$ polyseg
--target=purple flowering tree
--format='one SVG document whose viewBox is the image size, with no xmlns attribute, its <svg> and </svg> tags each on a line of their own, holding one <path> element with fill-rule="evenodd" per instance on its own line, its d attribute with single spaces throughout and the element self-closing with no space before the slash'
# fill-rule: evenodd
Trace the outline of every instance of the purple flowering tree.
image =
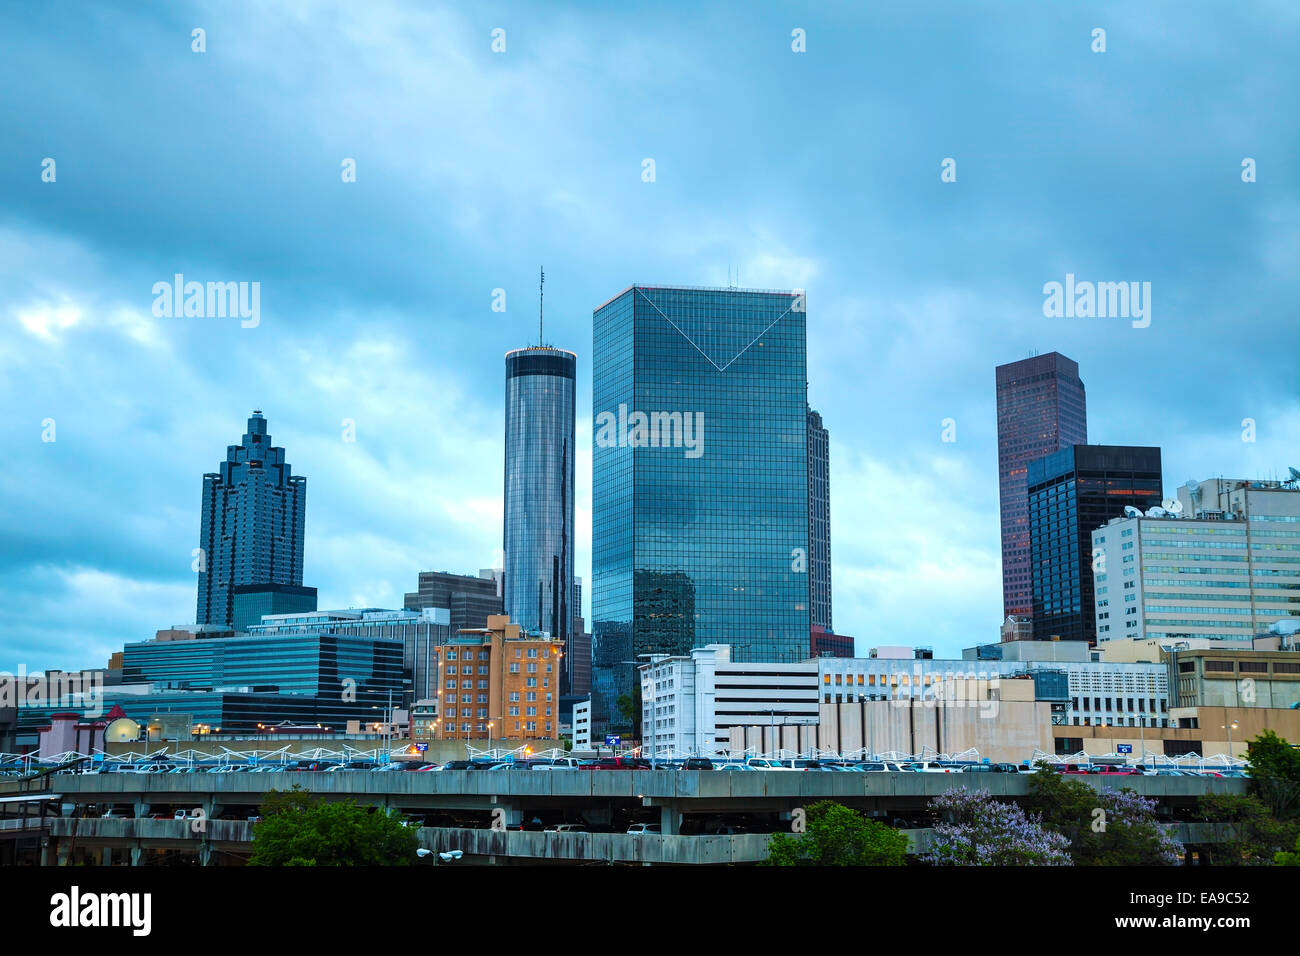
<svg viewBox="0 0 1300 956">
<path fill-rule="evenodd" d="M 931 801 L 931 807 L 944 820 L 936 826 L 934 843 L 923 859 L 934 865 L 1019 865 L 1070 866 L 1069 841 L 1060 834 L 1045 830 L 1038 818 L 1031 818 L 1017 805 L 994 800 L 988 791 L 954 788 Z"/>
</svg>

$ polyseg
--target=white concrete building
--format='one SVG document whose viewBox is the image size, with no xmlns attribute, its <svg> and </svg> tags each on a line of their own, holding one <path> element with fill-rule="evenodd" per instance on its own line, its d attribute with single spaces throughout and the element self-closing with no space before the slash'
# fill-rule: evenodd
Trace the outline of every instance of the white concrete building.
<svg viewBox="0 0 1300 956">
<path fill-rule="evenodd" d="M 763 728 L 787 750 L 803 751 L 822 705 L 897 700 L 905 698 L 934 699 L 940 687 L 964 680 L 991 681 L 1027 677 L 1034 681 L 1038 699 L 1052 703 L 1052 723 L 1079 726 L 1154 727 L 1169 726 L 1168 668 L 1162 663 L 1112 663 L 1078 659 L 1079 654 L 1062 652 L 1055 660 L 941 660 L 910 658 L 819 658 L 795 664 L 734 663 L 726 645 L 712 645 L 693 650 L 690 656 L 659 656 L 641 667 L 643 713 L 642 740 L 646 750 L 662 757 L 722 753 L 730 747 L 732 727 Z"/>
<path fill-rule="evenodd" d="M 1281 619 L 1300 618 L 1300 606 L 1292 602 L 1300 587 L 1300 489 L 1289 483 L 1212 479 L 1179 488 L 1179 512 L 1116 518 L 1092 533 L 1095 583 L 1095 612 L 1098 644 L 1117 639 L 1154 640 L 1164 643 L 1205 640 L 1249 648 L 1251 640 Z"/>
<path fill-rule="evenodd" d="M 661 756 L 710 755 L 728 750 L 731 726 L 762 724 L 780 727 L 810 726 L 818 723 L 817 660 L 786 664 L 731 662 L 729 645 L 710 645 L 693 650 L 689 656 L 656 656 L 640 668 L 642 688 L 642 743 L 647 752 Z"/>
<path fill-rule="evenodd" d="M 591 732 L 591 702 L 590 698 L 574 703 L 572 720 L 573 746 L 573 751 L 588 751 L 592 749 Z"/>
</svg>

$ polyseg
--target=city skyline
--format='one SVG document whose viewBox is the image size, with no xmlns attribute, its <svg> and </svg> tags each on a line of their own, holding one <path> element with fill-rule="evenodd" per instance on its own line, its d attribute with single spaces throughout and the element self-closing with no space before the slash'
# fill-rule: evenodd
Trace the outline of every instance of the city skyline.
<svg viewBox="0 0 1300 956">
<path fill-rule="evenodd" d="M 0 278 L 0 352 L 6 356 L 4 439 L 15 454 L 3 484 L 2 667 L 80 667 L 193 614 L 194 483 L 250 407 L 264 408 L 313 489 L 303 569 L 325 608 L 398 607 L 418 571 L 438 567 L 469 574 L 492 565 L 501 537 L 500 355 L 529 335 L 535 318 L 535 262 L 548 263 L 548 330 L 578 352 L 575 575 L 590 583 L 591 309 L 629 279 L 752 287 L 807 289 L 809 399 L 830 430 L 836 626 L 860 644 L 925 644 L 947 653 L 994 636 L 1001 617 L 994 401 L 988 369 L 1036 352 L 1060 351 L 1080 363 L 1088 385 L 1090 438 L 1162 447 L 1167 495 L 1189 478 L 1286 475 L 1300 430 L 1293 362 L 1300 206 L 1291 127 L 1276 121 L 1295 73 L 1280 54 L 1297 14 L 1283 3 L 1221 14 L 1106 10 L 1111 52 L 1088 51 L 1092 13 L 1023 6 L 1003 11 L 950 9 L 933 22 L 908 23 L 898 11 L 788 13 L 703 11 L 688 32 L 639 8 L 593 15 L 579 4 L 500 17 L 377 5 L 358 32 L 354 12 L 204 10 L 208 53 L 190 53 L 188 17 L 155 9 L 66 18 L 35 8 L 11 12 L 0 46 L 13 147 L 0 157 L 0 246 L 10 267 Z M 1152 282 L 1150 327 L 1112 318 L 1047 318 L 1043 285 L 1068 278 Z M 155 317 L 151 289 L 179 273 L 198 281 L 261 282 L 261 320 Z M 316 55 L 344 65 L 306 94 L 296 82 Z M 785 129 L 801 118 L 781 147 L 745 145 L 757 129 Z M 489 32 L 506 28 L 509 52 L 493 56 Z M 807 29 L 807 53 L 789 50 L 793 26 Z M 41 182 L 41 158 L 58 160 L 58 181 Z M 1241 181 L 1242 158 L 1258 159 L 1259 181 Z M 866 62 L 859 79 L 841 81 L 843 63 Z M 340 182 L 340 163 L 356 160 L 356 182 Z M 175 135 L 159 135 L 158 117 L 176 117 Z M 946 157 L 956 158 L 956 181 L 940 180 Z M 1232 98 L 1219 88 L 1224 69 L 1237 79 Z M 630 111 L 644 123 L 603 123 Z M 1188 96 L 1164 95 L 1171 75 Z M 248 122 L 252 142 L 227 131 Z"/>
</svg>

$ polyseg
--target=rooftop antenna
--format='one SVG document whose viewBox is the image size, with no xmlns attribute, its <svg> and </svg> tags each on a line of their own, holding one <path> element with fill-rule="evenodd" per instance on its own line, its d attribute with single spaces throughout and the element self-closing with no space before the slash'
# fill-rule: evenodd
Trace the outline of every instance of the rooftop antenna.
<svg viewBox="0 0 1300 956">
<path fill-rule="evenodd" d="M 543 315 L 544 293 L 544 268 L 539 266 L 540 279 L 539 284 L 539 347 L 542 347 L 544 342 L 543 333 Z"/>
</svg>

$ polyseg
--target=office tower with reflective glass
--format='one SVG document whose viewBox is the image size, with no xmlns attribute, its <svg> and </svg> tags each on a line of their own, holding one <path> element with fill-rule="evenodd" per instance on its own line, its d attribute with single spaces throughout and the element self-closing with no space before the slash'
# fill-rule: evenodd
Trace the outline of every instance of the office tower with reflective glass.
<svg viewBox="0 0 1300 956">
<path fill-rule="evenodd" d="M 1033 610 L 1033 585 L 1031 565 L 1029 517 L 1026 494 L 1026 473 L 1029 462 L 1064 448 L 1087 442 L 1086 397 L 1076 361 L 1054 352 L 999 366 L 995 370 L 1004 607 L 1005 616 L 1031 617 Z"/>
<path fill-rule="evenodd" d="M 1030 527 L 1033 604 L 1033 639 L 1096 642 L 1094 559 L 1092 533 L 1131 507 L 1144 511 L 1162 503 L 1161 451 L 1158 447 L 1075 445 L 1029 463 L 1027 470 L 1027 505 Z M 1131 549 L 1120 564 L 1133 564 Z"/>
<path fill-rule="evenodd" d="M 809 490 L 810 547 L 809 560 L 811 625 L 833 632 L 832 621 L 831 561 L 829 477 L 829 437 L 820 414 L 809 407 L 807 415 Z"/>
<path fill-rule="evenodd" d="M 227 459 L 219 464 L 219 472 L 204 475 L 200 543 L 202 564 L 198 574 L 196 624 L 232 625 L 235 588 L 242 585 L 289 585 L 302 588 L 303 570 L 306 477 L 293 476 L 283 448 L 272 446 L 267 423 L 260 410 L 254 411 L 240 445 L 227 446 Z"/>
<path fill-rule="evenodd" d="M 808 554 L 809 542 L 805 320 L 804 296 L 788 292 L 633 285 L 595 310 L 593 371 L 592 726 L 596 732 L 633 730 L 617 700 L 624 694 L 634 699 L 634 668 L 652 654 L 682 655 L 710 643 L 728 644 L 736 661 L 795 662 L 809 656 L 810 628 Z"/>
<path fill-rule="evenodd" d="M 504 608 L 511 622 L 531 632 L 540 632 L 567 643 L 577 610 L 574 606 L 574 458 L 576 355 L 568 351 L 547 347 L 513 350 L 506 355 L 506 400 L 504 482 Z"/>
</svg>

